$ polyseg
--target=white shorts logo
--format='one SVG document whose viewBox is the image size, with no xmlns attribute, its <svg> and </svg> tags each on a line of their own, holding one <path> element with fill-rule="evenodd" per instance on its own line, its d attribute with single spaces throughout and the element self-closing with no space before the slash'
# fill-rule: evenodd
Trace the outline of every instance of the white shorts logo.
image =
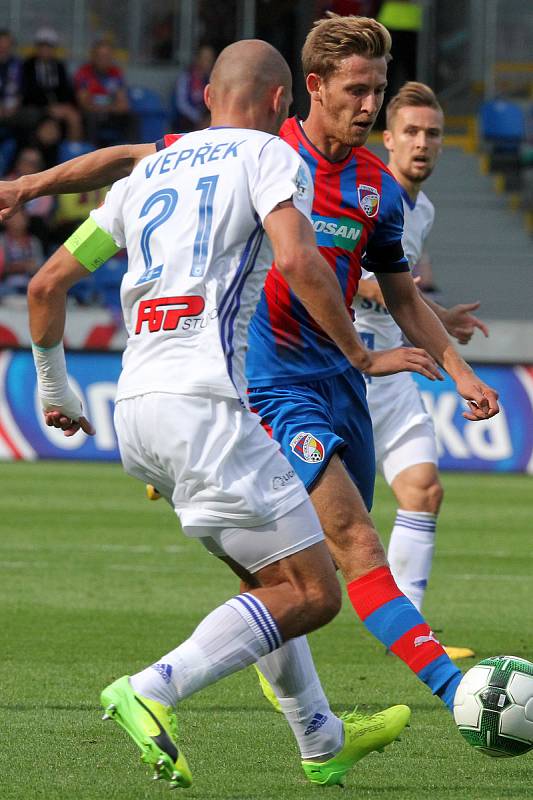
<svg viewBox="0 0 533 800">
<path fill-rule="evenodd" d="M 306 432 L 300 432 L 290 441 L 290 448 L 302 461 L 309 463 L 319 463 L 323 461 L 325 451 L 322 442 L 311 434 Z"/>
</svg>

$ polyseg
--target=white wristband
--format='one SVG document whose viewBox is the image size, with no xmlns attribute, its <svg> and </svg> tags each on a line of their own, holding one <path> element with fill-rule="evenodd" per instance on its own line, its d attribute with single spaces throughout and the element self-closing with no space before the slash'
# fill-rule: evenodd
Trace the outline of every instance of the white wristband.
<svg viewBox="0 0 533 800">
<path fill-rule="evenodd" d="M 61 410 L 67 418 L 78 420 L 82 412 L 81 401 L 69 386 L 63 345 L 61 341 L 55 346 L 47 348 L 32 344 L 33 355 L 37 373 L 39 394 L 43 411 Z"/>
</svg>

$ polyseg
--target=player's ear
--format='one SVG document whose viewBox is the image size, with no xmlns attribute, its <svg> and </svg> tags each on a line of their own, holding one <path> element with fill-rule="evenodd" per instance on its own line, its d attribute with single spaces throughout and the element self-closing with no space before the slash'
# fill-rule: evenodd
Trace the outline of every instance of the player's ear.
<svg viewBox="0 0 533 800">
<path fill-rule="evenodd" d="M 204 102 L 207 108 L 211 111 L 211 103 L 212 99 L 211 94 L 211 85 L 209 84 L 208 83 L 204 89 Z"/>
<path fill-rule="evenodd" d="M 393 152 L 394 148 L 394 142 L 393 135 L 391 131 L 387 129 L 383 130 L 383 142 L 385 147 L 389 152 Z"/>
<path fill-rule="evenodd" d="M 280 112 L 284 99 L 286 90 L 284 85 L 278 85 L 274 90 L 272 97 L 272 106 L 275 113 L 277 114 Z"/>
<path fill-rule="evenodd" d="M 312 101 L 313 100 L 316 102 L 321 102 L 321 89 L 323 82 L 319 75 L 313 73 L 309 73 L 306 78 L 306 86 Z"/>
</svg>

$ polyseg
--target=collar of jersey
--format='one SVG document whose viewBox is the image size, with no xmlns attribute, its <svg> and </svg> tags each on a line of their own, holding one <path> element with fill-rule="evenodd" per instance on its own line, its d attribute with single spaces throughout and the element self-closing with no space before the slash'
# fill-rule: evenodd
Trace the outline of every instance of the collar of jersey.
<svg viewBox="0 0 533 800">
<path fill-rule="evenodd" d="M 400 188 L 402 196 L 405 201 L 410 209 L 413 210 L 416 206 L 416 199 L 413 201 L 403 186 L 400 183 Z"/>
<path fill-rule="evenodd" d="M 353 156 L 353 152 L 354 148 L 352 148 L 346 157 L 340 160 L 330 160 L 323 152 L 319 150 L 307 136 L 303 127 L 303 121 L 300 117 L 296 116 L 294 118 L 297 129 L 299 133 L 309 147 L 323 160 L 331 167 L 336 167 L 343 168 Z"/>
</svg>

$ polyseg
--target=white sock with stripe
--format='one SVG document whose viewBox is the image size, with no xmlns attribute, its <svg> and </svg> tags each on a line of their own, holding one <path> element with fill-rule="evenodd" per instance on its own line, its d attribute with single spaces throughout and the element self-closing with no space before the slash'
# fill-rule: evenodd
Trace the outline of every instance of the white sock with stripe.
<svg viewBox="0 0 533 800">
<path fill-rule="evenodd" d="M 437 515 L 427 512 L 417 512 L 398 509 L 388 548 L 388 559 L 391 571 L 400 589 L 420 612 L 431 570 L 435 541 Z"/>
<path fill-rule="evenodd" d="M 257 665 L 274 690 L 286 719 L 292 730 L 299 746 L 302 759 L 326 760 L 336 754 L 343 746 L 343 725 L 340 719 L 332 712 L 316 671 L 306 637 L 300 637 L 288 641 L 283 646 L 260 659 Z"/>
<path fill-rule="evenodd" d="M 282 638 L 275 622 L 265 605 L 254 594 L 246 593 L 235 597 L 213 611 L 201 622 L 189 639 L 164 656 L 156 663 L 131 677 L 132 688 L 143 696 L 172 707 L 178 702 L 222 678 L 250 665 L 282 644 Z"/>
</svg>

